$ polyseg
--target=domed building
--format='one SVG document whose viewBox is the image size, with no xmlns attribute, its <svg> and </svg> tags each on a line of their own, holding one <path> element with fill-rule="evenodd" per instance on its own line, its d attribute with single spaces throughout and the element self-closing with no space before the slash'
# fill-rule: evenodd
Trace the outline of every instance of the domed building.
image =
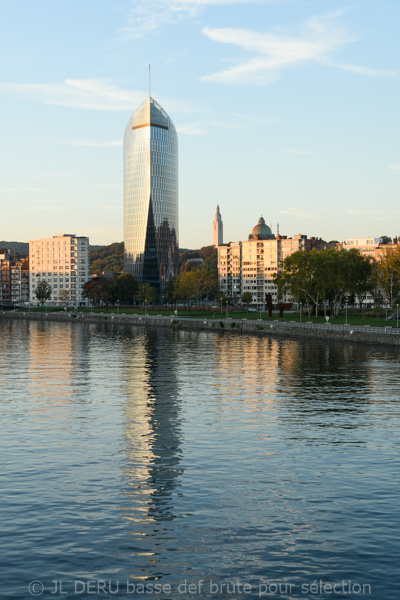
<svg viewBox="0 0 400 600">
<path fill-rule="evenodd" d="M 248 237 L 249 240 L 270 240 L 275 239 L 275 235 L 271 231 L 270 227 L 267 226 L 263 217 L 261 216 L 258 221 L 257 225 L 253 228 L 251 233 Z"/>
<path fill-rule="evenodd" d="M 314 247 L 320 247 L 323 241 L 317 238 L 309 238 L 305 235 L 297 234 L 292 237 L 284 236 L 278 233 L 274 235 L 262 216 L 261 216 L 246 241 L 240 241 L 218 246 L 218 271 L 220 292 L 228 297 L 233 305 L 239 304 L 245 292 L 251 293 L 251 305 L 260 309 L 265 306 L 266 294 L 270 294 L 275 305 L 278 301 L 278 290 L 274 277 L 280 270 L 285 258 L 294 252 L 302 250 L 309 251 Z M 286 295 L 281 299 L 286 302 L 292 300 Z"/>
</svg>

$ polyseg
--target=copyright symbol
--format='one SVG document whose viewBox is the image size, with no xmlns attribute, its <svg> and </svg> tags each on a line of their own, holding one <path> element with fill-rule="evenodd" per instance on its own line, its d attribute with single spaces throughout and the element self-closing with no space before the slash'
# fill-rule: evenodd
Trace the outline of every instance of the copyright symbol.
<svg viewBox="0 0 400 600">
<path fill-rule="evenodd" d="M 29 584 L 28 589 L 30 594 L 34 596 L 39 596 L 43 593 L 44 589 L 44 584 L 40 581 L 33 581 Z"/>
</svg>

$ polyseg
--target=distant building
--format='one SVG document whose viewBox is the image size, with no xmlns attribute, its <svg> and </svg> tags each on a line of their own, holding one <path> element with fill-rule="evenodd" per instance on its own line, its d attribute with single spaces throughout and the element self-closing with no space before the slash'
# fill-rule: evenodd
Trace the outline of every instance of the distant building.
<svg viewBox="0 0 400 600">
<path fill-rule="evenodd" d="M 0 249 L 0 302 L 4 304 L 19 304 L 29 300 L 29 261 L 27 256 L 18 254 L 10 250 L 4 249 Z"/>
<path fill-rule="evenodd" d="M 396 250 L 400 247 L 400 241 L 397 237 L 391 242 L 387 243 L 383 243 L 381 238 L 376 238 L 370 237 L 368 238 L 348 239 L 343 243 L 336 244 L 338 248 L 347 250 L 356 249 L 365 256 L 369 256 L 379 262 L 384 255 L 388 252 Z"/>
<path fill-rule="evenodd" d="M 147 282 L 161 293 L 168 279 L 172 276 L 177 276 L 179 271 L 178 246 L 178 141 L 176 129 L 171 119 L 161 106 L 149 95 L 130 118 L 125 130 L 124 145 L 124 271 L 135 276 L 140 284 Z"/>
<path fill-rule="evenodd" d="M 250 234 L 247 241 L 236 242 L 218 246 L 218 270 L 220 291 L 236 303 L 240 302 L 244 292 L 250 292 L 252 296 L 252 304 L 264 306 L 266 294 L 271 293 L 272 301 L 276 303 L 278 299 L 278 291 L 272 277 L 278 273 L 285 258 L 297 250 L 310 251 L 314 248 L 322 249 L 327 247 L 327 243 L 318 238 L 309 238 L 305 235 L 297 234 L 292 239 L 278 234 L 275 236 L 265 222 L 264 218 L 260 217 L 259 221 Z M 283 300 L 290 300 L 289 296 Z"/>
<path fill-rule="evenodd" d="M 38 283 L 44 280 L 48 282 L 52 289 L 51 304 L 62 304 L 68 302 L 77 305 L 84 301 L 82 294 L 82 288 L 85 282 L 89 280 L 89 238 L 77 236 L 73 234 L 59 234 L 49 238 L 44 238 L 29 242 L 30 284 L 30 302 L 37 302 L 35 293 Z"/>
<path fill-rule="evenodd" d="M 375 257 L 375 252 L 376 250 L 382 242 L 382 238 L 366 237 L 368 238 L 357 238 L 347 239 L 344 243 L 338 244 L 338 248 L 342 248 L 346 250 L 357 249 L 362 255 L 368 256 Z"/>
<path fill-rule="evenodd" d="M 399 239 L 395 238 L 391 243 L 383 243 L 381 238 L 376 238 L 371 237 L 367 238 L 354 238 L 348 239 L 343 243 L 337 244 L 338 249 L 350 250 L 355 249 L 359 251 L 362 255 L 378 262 L 388 253 L 395 251 L 400 247 Z M 362 300 L 363 303 L 367 306 L 374 306 L 375 302 L 375 293 L 367 292 Z M 380 288 L 379 292 L 382 298 L 389 302 L 389 298 L 384 298 L 385 294 L 384 290 Z M 360 302 L 360 298 L 356 298 L 356 302 Z M 392 302 L 392 298 L 390 298 L 390 303 Z"/>
<path fill-rule="evenodd" d="M 220 212 L 219 205 L 217 205 L 215 214 L 213 222 L 213 247 L 217 247 L 223 244 L 223 223 Z"/>
</svg>

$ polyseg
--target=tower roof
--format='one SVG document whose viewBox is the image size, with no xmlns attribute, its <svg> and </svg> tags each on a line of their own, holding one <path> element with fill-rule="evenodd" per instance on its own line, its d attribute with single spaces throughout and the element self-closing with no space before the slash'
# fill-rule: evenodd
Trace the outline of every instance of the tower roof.
<svg viewBox="0 0 400 600">
<path fill-rule="evenodd" d="M 134 129 L 151 125 L 165 129 L 175 129 L 171 119 L 161 105 L 150 96 L 148 96 L 144 102 L 137 108 L 132 118 L 132 128 Z"/>
</svg>

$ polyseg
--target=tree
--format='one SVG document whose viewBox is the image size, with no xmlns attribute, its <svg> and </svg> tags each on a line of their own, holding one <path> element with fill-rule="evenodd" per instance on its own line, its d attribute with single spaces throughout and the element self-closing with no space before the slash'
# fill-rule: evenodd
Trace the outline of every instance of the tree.
<svg viewBox="0 0 400 600">
<path fill-rule="evenodd" d="M 216 287 L 216 282 L 212 273 L 206 269 L 199 268 L 195 270 L 182 272 L 178 277 L 175 288 L 176 290 L 176 297 L 185 300 L 185 301 L 196 300 L 197 304 L 199 305 L 201 299 L 215 293 Z"/>
<path fill-rule="evenodd" d="M 304 299 L 309 306 L 310 301 L 315 307 L 315 313 L 318 317 L 319 304 L 323 303 L 325 316 L 327 309 L 327 303 L 332 303 L 337 315 L 343 298 L 346 294 L 357 296 L 362 301 L 368 291 L 373 288 L 371 261 L 362 255 L 355 248 L 349 251 L 333 249 L 318 251 L 314 248 L 309 254 L 303 251 L 295 252 L 286 258 L 281 271 L 275 278 L 279 290 L 279 294 L 289 292 L 294 297 L 300 300 Z"/>
<path fill-rule="evenodd" d="M 106 278 L 102 277 L 96 277 L 91 280 L 87 282 L 83 285 L 83 289 L 82 293 L 83 297 L 87 298 L 93 303 L 99 305 L 101 301 L 108 301 L 108 286 Z"/>
<path fill-rule="evenodd" d="M 252 296 L 251 292 L 247 292 L 249 291 L 245 292 L 244 291 L 242 298 L 242 302 L 247 305 L 248 309 L 252 300 Z"/>
<path fill-rule="evenodd" d="M 393 303 L 393 298 L 395 298 L 400 291 L 400 247 L 395 249 L 388 248 L 381 256 L 380 261 L 375 264 L 374 271 L 376 282 L 376 287 L 382 289 L 386 299 Z"/>
<path fill-rule="evenodd" d="M 199 253 L 201 258 L 202 257 L 205 261 L 213 257 L 217 258 L 218 256 L 218 250 L 212 245 L 208 246 L 207 246 L 200 248 Z"/>
<path fill-rule="evenodd" d="M 229 302 L 228 297 L 224 294 L 226 293 L 221 292 L 219 296 L 219 300 L 220 304 L 222 304 L 223 307 L 227 307 L 226 306 Z"/>
<path fill-rule="evenodd" d="M 41 304 L 43 306 L 45 302 L 51 298 L 52 293 L 52 289 L 50 285 L 46 280 L 41 280 L 43 281 L 40 281 L 36 288 L 35 293 L 37 299 Z"/>
<path fill-rule="evenodd" d="M 116 278 L 114 282 L 113 289 L 113 293 L 123 304 L 133 303 L 136 294 L 138 290 L 138 284 L 136 278 L 132 275 L 127 273 L 123 273 Z"/>
<path fill-rule="evenodd" d="M 360 253 L 357 249 L 345 250 L 331 249 L 327 251 L 321 251 L 324 260 L 327 288 L 326 295 L 326 299 L 332 302 L 336 317 L 338 314 L 339 308 L 342 303 L 343 299 L 346 295 L 357 296 L 361 305 L 368 291 L 372 290 L 374 286 L 371 278 L 372 270 L 370 259 Z"/>
<path fill-rule="evenodd" d="M 163 292 L 163 302 L 166 304 L 173 304 L 173 303 L 175 299 L 175 292 L 176 278 L 174 277 L 170 277 L 166 283 L 166 285 Z"/>
<path fill-rule="evenodd" d="M 123 268 L 124 242 L 114 243 L 110 245 L 91 250 L 90 255 L 90 270 L 92 274 L 100 274 L 104 272 L 121 272 Z"/>
<path fill-rule="evenodd" d="M 392 238 L 388 236 L 382 235 L 384 236 L 380 236 L 381 241 L 381 245 L 382 244 L 386 245 L 392 243 Z"/>
<path fill-rule="evenodd" d="M 67 288 L 61 289 L 58 295 L 58 300 L 66 304 L 70 301 L 70 290 Z"/>
<path fill-rule="evenodd" d="M 148 304 L 157 302 L 159 296 L 157 291 L 155 287 L 151 286 L 148 282 L 146 282 L 140 286 L 139 286 L 137 295 L 140 302 L 144 302 Z"/>
<path fill-rule="evenodd" d="M 324 270 L 323 259 L 321 259 L 320 252 L 314 249 L 309 253 L 303 251 L 299 251 L 290 255 L 285 259 L 280 273 L 274 276 L 274 280 L 278 287 L 278 296 L 288 292 L 295 298 L 305 297 L 308 307 L 310 303 L 315 306 L 316 316 L 318 316 L 318 310 L 321 300 L 325 299 L 326 277 Z"/>
</svg>

